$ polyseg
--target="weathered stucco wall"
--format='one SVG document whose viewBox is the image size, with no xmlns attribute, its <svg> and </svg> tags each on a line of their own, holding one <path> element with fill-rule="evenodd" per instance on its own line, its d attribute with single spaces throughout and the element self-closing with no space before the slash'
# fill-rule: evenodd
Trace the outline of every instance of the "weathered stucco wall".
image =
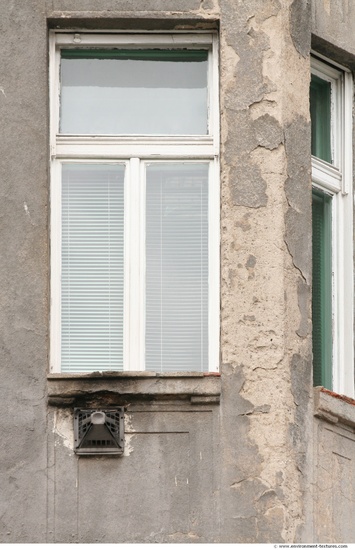
<svg viewBox="0 0 355 550">
<path fill-rule="evenodd" d="M 173 1 L 77 0 L 75 6 L 67 0 L 34 0 L 30 3 L 10 0 L 1 4 L 0 30 L 1 188 L 2 237 L 1 242 L 2 309 L 0 318 L 2 343 L 0 419 L 3 443 L 1 447 L 0 540 L 10 542 L 264 542 L 310 540 L 309 503 L 311 417 L 309 412 L 311 384 L 310 319 L 310 156 L 308 100 L 310 31 L 310 4 L 305 0 L 193 0 Z M 48 94 L 47 25 L 68 28 L 220 28 L 221 160 L 221 399 L 187 399 L 186 394 L 175 397 L 109 394 L 110 402 L 127 405 L 127 444 L 124 458 L 79 459 L 73 454 L 72 403 L 103 403 L 107 395 L 67 397 L 67 408 L 47 404 L 48 332 Z"/>
<path fill-rule="evenodd" d="M 340 399 L 337 395 L 315 389 L 315 411 L 313 444 L 314 448 L 314 491 L 313 508 L 314 540 L 329 543 L 355 542 L 355 531 L 353 519 L 355 512 L 355 495 L 354 491 L 355 481 L 354 455 L 355 445 L 354 435 L 355 425 L 355 401 L 347 399 Z M 312 46 L 318 52 L 354 71 L 355 67 L 355 3 L 347 0 L 312 0 Z"/>
<path fill-rule="evenodd" d="M 336 543 L 353 542 L 355 538 L 355 528 L 353 520 L 355 509 L 355 468 L 354 459 L 355 437 L 355 401 L 320 388 L 315 388 L 314 392 L 315 402 L 314 437 L 314 491 L 313 510 L 314 536 L 315 540 L 327 543 Z"/>
<path fill-rule="evenodd" d="M 310 157 L 308 100 L 309 68 L 308 54 L 310 45 L 309 6 L 307 2 L 276 2 L 239 2 L 236 20 L 233 16 L 235 2 L 225 6 L 226 24 L 221 27 L 222 77 L 222 330 L 221 342 L 223 362 L 229 364 L 223 378 L 228 388 L 228 406 L 235 410 L 233 395 L 239 387 L 240 398 L 246 399 L 243 414 L 235 418 L 235 424 L 242 427 L 243 452 L 237 450 L 231 461 L 226 450 L 224 462 L 229 475 L 222 484 L 226 492 L 230 485 L 229 498 L 233 499 L 229 521 L 230 530 L 237 529 L 241 542 L 276 540 L 298 540 L 299 530 L 304 523 L 307 477 L 306 440 L 309 427 L 305 424 L 311 381 L 311 366 L 309 340 L 310 240 Z"/>
<path fill-rule="evenodd" d="M 313 43 L 316 50 L 325 55 L 329 55 L 333 60 L 337 60 L 342 63 L 350 66 L 353 70 L 355 66 L 354 58 L 355 52 L 355 4 L 350 0 L 312 0 L 312 23 Z"/>
<path fill-rule="evenodd" d="M 1 342 L 0 427 L 2 442 L 0 449 L 0 537 L 2 542 L 39 542 L 45 540 L 46 526 L 46 484 L 47 480 L 46 421 L 47 416 L 45 366 L 47 362 L 48 344 L 48 289 L 47 202 L 48 198 L 47 93 L 46 77 L 47 73 L 46 19 L 42 16 L 43 2 L 22 3 L 9 1 L 0 4 L 0 115 L 1 127 L 0 158 L 1 228 L 0 251 L 1 304 L 0 333 Z"/>
</svg>

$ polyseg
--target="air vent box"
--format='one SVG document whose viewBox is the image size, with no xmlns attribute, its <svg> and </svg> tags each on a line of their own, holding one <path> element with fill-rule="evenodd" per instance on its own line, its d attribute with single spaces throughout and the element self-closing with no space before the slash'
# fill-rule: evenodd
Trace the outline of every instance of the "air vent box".
<svg viewBox="0 0 355 550">
<path fill-rule="evenodd" d="M 124 450 L 124 407 L 114 407 L 116 408 L 98 409 L 88 409 L 74 408 L 74 450 L 77 455 L 122 455 Z"/>
</svg>

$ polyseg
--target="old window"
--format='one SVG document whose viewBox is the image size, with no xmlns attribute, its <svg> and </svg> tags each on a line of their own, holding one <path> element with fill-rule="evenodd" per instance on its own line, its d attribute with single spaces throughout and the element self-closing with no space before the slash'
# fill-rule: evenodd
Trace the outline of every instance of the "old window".
<svg viewBox="0 0 355 550">
<path fill-rule="evenodd" d="M 148 370 L 161 372 L 218 370 L 219 306 L 219 223 L 217 42 L 214 34 L 201 32 L 193 34 L 125 34 L 53 33 L 51 37 L 51 150 L 52 164 L 51 189 L 51 372 L 133 371 Z"/>
<path fill-rule="evenodd" d="M 310 95 L 310 102 L 312 137 L 312 175 L 313 187 L 312 202 L 313 234 L 313 293 L 312 308 L 313 330 L 313 361 L 314 383 L 348 396 L 354 396 L 353 333 L 353 239 L 352 218 L 352 82 L 350 73 L 345 69 L 330 63 L 326 60 L 313 57 L 312 62 L 312 71 Z"/>
</svg>

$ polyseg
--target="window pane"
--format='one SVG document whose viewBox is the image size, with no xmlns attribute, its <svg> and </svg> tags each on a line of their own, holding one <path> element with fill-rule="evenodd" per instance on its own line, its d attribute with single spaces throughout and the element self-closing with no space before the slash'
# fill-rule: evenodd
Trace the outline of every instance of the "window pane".
<svg viewBox="0 0 355 550">
<path fill-rule="evenodd" d="M 89 134 L 197 134 L 202 135 L 207 133 L 207 51 L 201 50 L 119 50 L 62 50 L 61 71 L 61 106 L 60 133 Z"/>
<path fill-rule="evenodd" d="M 167 163 L 165 164 L 151 164 L 147 168 L 146 203 L 146 369 L 156 371 L 208 371 L 208 164 L 197 164 Z"/>
<path fill-rule="evenodd" d="M 62 337 L 62 372 L 85 372 L 101 370 L 123 370 L 123 307 L 124 271 L 124 167 L 119 165 L 64 164 L 62 174 Z"/>
<path fill-rule="evenodd" d="M 315 156 L 330 163 L 332 162 L 331 147 L 331 84 L 328 82 L 312 74 L 311 80 L 310 99 L 311 121 L 312 143 L 311 147 L 312 153 Z"/>
<path fill-rule="evenodd" d="M 313 256 L 313 280 L 312 303 L 313 335 L 313 364 L 314 386 L 322 385 L 332 390 L 332 303 L 331 280 L 332 267 L 331 232 L 331 198 L 320 191 L 314 189 L 312 204 Z"/>
</svg>

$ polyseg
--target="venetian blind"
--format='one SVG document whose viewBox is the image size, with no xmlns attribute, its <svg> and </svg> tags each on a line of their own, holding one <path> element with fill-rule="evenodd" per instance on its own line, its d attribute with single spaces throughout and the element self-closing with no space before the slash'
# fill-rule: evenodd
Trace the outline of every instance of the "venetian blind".
<svg viewBox="0 0 355 550">
<path fill-rule="evenodd" d="M 146 369 L 156 371 L 208 371 L 208 164 L 153 163 L 147 167 L 146 190 Z"/>
<path fill-rule="evenodd" d="M 124 165 L 64 164 L 62 175 L 62 268 L 61 291 L 62 325 L 61 342 L 62 372 L 86 372 L 123 369 L 123 303 L 124 281 Z"/>
<path fill-rule="evenodd" d="M 332 304 L 331 281 L 331 198 L 320 191 L 314 191 L 312 197 L 312 251 L 313 263 L 312 300 L 313 376 L 315 386 L 324 386 L 331 390 L 332 384 Z"/>
</svg>

